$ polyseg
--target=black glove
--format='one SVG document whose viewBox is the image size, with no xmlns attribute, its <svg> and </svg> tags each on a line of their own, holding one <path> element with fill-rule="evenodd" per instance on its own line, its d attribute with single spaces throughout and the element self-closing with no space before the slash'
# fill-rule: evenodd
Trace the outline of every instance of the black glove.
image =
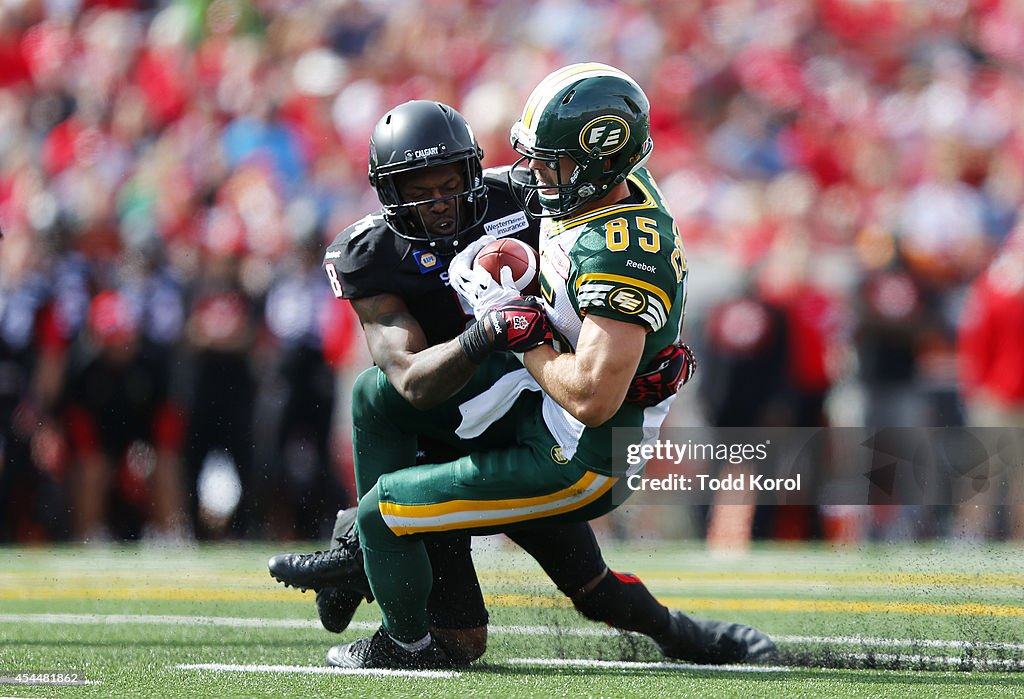
<svg viewBox="0 0 1024 699">
<path fill-rule="evenodd" d="M 525 352 L 546 342 L 553 343 L 553 334 L 543 309 L 535 297 L 526 297 L 490 311 L 459 336 L 460 343 L 467 355 L 473 362 L 480 363 L 492 350 L 506 350 L 516 352 Z"/>
<path fill-rule="evenodd" d="M 633 377 L 624 402 L 647 407 L 656 405 L 677 392 L 695 373 L 697 365 L 696 358 L 688 345 L 680 343 L 668 347 L 657 354 L 649 365 L 650 369 Z"/>
</svg>

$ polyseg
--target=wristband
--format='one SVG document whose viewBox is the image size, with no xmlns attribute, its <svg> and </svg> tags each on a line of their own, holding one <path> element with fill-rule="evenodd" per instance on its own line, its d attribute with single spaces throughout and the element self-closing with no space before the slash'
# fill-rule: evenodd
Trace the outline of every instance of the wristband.
<svg viewBox="0 0 1024 699">
<path fill-rule="evenodd" d="M 494 343 L 490 338 L 486 329 L 487 317 L 477 321 L 458 336 L 461 347 L 471 362 L 479 365 L 494 349 Z"/>
</svg>

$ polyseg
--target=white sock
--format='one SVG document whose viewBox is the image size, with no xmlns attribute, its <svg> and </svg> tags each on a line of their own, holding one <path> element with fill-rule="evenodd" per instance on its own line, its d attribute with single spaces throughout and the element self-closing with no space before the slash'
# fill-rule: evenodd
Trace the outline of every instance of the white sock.
<svg viewBox="0 0 1024 699">
<path fill-rule="evenodd" d="M 425 649 L 430 645 L 432 638 L 429 631 L 424 637 L 416 641 L 409 643 L 403 642 L 393 637 L 392 638 L 397 645 L 410 652 L 417 652 Z"/>
</svg>

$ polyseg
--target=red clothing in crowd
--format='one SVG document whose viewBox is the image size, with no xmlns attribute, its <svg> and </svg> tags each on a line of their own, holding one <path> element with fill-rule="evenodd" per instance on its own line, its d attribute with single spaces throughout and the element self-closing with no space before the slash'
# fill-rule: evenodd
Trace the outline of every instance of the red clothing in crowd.
<svg viewBox="0 0 1024 699">
<path fill-rule="evenodd" d="M 789 367 L 790 379 L 798 390 L 810 393 L 827 391 L 833 383 L 832 369 L 829 365 L 831 349 L 840 330 L 841 310 L 837 299 L 818 289 L 809 286 L 801 288 L 800 293 L 794 296 L 785 307 L 789 329 Z"/>
<path fill-rule="evenodd" d="M 988 399 L 1011 406 L 1024 404 L 1024 251 L 1005 252 L 972 284 L 962 317 L 959 344 L 960 373 L 963 392 L 970 399 L 982 394 Z"/>
</svg>

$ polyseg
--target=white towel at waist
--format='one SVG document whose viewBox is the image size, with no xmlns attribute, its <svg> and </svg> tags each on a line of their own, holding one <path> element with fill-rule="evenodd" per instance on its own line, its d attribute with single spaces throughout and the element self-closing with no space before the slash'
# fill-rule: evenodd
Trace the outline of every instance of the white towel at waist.
<svg viewBox="0 0 1024 699">
<path fill-rule="evenodd" d="M 541 391 L 540 387 L 525 368 L 505 374 L 491 387 L 460 405 L 459 409 L 463 417 L 455 435 L 465 440 L 479 436 L 496 421 L 507 413 L 524 390 Z"/>
</svg>

